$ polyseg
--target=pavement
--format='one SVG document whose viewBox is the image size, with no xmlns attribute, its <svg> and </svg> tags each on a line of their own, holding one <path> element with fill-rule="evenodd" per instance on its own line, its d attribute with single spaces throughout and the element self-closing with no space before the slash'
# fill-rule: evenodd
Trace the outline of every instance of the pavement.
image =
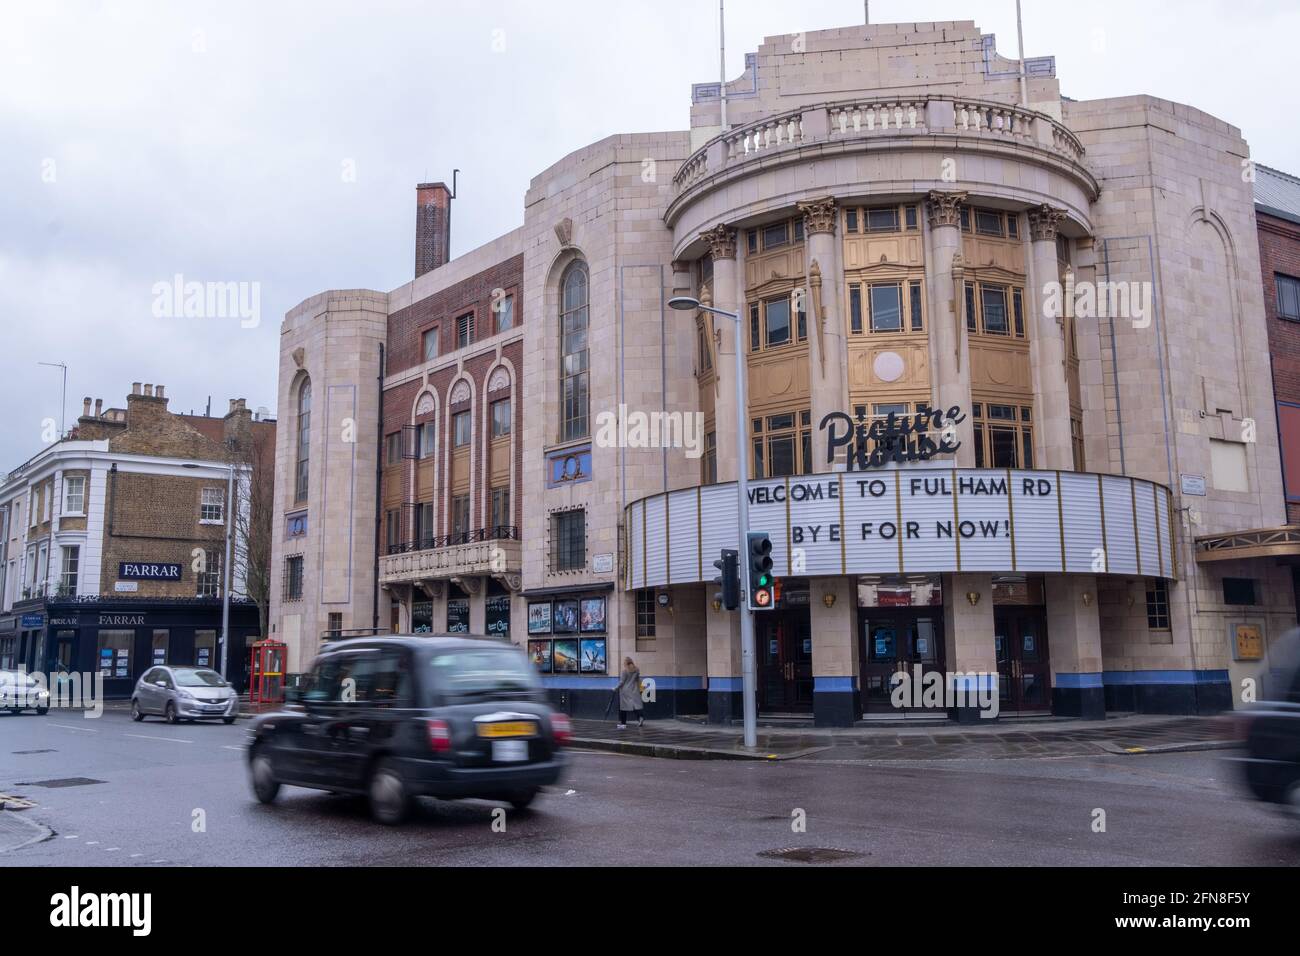
<svg viewBox="0 0 1300 956">
<path fill-rule="evenodd" d="M 65 712 L 0 716 L 0 799 L 27 807 L 0 811 L 0 867 L 48 866 L 635 865 L 875 866 L 880 865 L 1300 865 L 1300 825 L 1245 797 L 1223 752 L 1031 754 L 978 757 L 970 747 L 948 759 L 924 759 L 936 728 L 888 730 L 911 741 L 892 745 L 921 759 L 822 759 L 835 751 L 874 752 L 850 733 L 834 733 L 830 750 L 791 760 L 665 760 L 574 747 L 567 776 L 522 813 L 488 801 L 423 801 L 411 823 L 391 829 L 372 822 L 364 800 L 287 787 L 270 807 L 256 803 L 248 789 L 244 748 L 247 725 L 132 723 L 125 711 L 109 708 L 96 720 Z M 1118 722 L 1105 722 L 1121 732 L 1116 741 L 1156 741 L 1155 726 L 1135 738 Z M 1008 730 L 980 731 L 994 740 Z"/>
<path fill-rule="evenodd" d="M 745 748 L 740 727 L 703 725 L 687 720 L 647 721 L 642 728 L 633 724 L 623 731 L 610 721 L 574 720 L 575 744 L 594 749 L 661 758 L 727 760 L 912 760 L 1153 753 L 1227 749 L 1235 745 L 1229 718 L 1209 718 L 1125 715 L 1098 721 L 1047 719 L 1001 720 L 984 725 L 963 726 L 945 723 L 859 725 L 851 728 L 817 729 L 795 726 L 760 726 L 755 750 Z"/>
</svg>

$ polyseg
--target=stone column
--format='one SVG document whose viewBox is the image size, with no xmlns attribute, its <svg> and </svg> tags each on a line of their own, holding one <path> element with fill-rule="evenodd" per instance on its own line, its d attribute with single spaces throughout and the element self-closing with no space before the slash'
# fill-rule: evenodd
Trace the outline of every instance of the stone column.
<svg viewBox="0 0 1300 956">
<path fill-rule="evenodd" d="M 808 321 L 810 401 L 813 431 L 813 470 L 819 473 L 835 470 L 827 459 L 825 433 L 818 428 L 824 416 L 831 412 L 847 412 L 849 408 L 846 362 L 845 322 L 840 305 L 841 282 L 835 246 L 838 211 L 834 199 L 827 198 L 797 205 L 803 215 L 807 257 L 808 287 L 804 296 L 804 307 Z"/>
<path fill-rule="evenodd" d="M 858 679 L 859 671 L 856 608 L 856 579 L 849 577 L 815 579 L 810 589 L 810 618 L 812 642 L 812 663 L 814 682 L 814 721 L 817 726 L 850 727 L 862 714 Z M 833 603 L 827 607 L 827 598 L 833 598 Z"/>
<path fill-rule="evenodd" d="M 735 348 L 744 342 L 737 339 L 737 324 L 723 317 L 705 313 L 705 328 L 716 330 L 714 376 L 716 393 L 714 402 L 718 482 L 735 481 L 738 477 L 735 440 L 736 408 L 734 372 Z M 743 311 L 738 300 L 739 279 L 736 252 L 736 230 L 720 225 L 700 236 L 708 243 L 713 263 L 713 301 L 703 303 L 730 312 Z M 748 320 L 742 315 L 739 326 L 742 330 Z"/>
<path fill-rule="evenodd" d="M 971 383 L 961 251 L 960 210 L 967 196 L 965 192 L 945 192 L 931 191 L 927 203 L 929 230 L 929 264 L 927 270 L 930 334 L 932 349 L 932 389 L 934 406 L 945 411 L 954 406 L 960 407 L 966 419 L 956 427 L 960 447 L 955 456 L 955 465 L 973 468 L 975 461 L 973 422 L 971 418 Z"/>
<path fill-rule="evenodd" d="M 708 682 L 707 695 L 708 719 L 710 723 L 727 723 L 742 716 L 743 699 L 740 642 L 739 613 L 714 609 L 712 605 L 711 589 L 706 587 L 706 651 Z"/>
<path fill-rule="evenodd" d="M 955 573 L 945 575 L 943 595 L 945 648 L 945 667 L 959 690 L 965 690 L 967 706 L 958 706 L 949 714 L 960 723 L 981 723 L 976 694 L 986 695 L 985 699 L 996 700 L 997 686 L 997 667 L 994 637 L 994 612 L 991 574 Z"/>
<path fill-rule="evenodd" d="M 1096 720 L 1105 719 L 1102 653 L 1097 580 L 1093 575 L 1047 575 L 1045 584 L 1049 657 L 1052 674 L 1052 710 L 1054 714 Z"/>
<path fill-rule="evenodd" d="M 1065 211 L 1046 205 L 1028 211 L 1033 281 L 1035 285 L 1031 295 L 1033 306 L 1032 334 L 1034 341 L 1034 378 L 1038 387 L 1035 430 L 1042 460 L 1035 462 L 1039 468 L 1070 470 L 1074 468 L 1070 424 L 1069 388 L 1067 375 L 1064 319 L 1047 294 L 1048 284 L 1059 282 L 1056 242 L 1059 223 L 1066 218 Z M 1061 303 L 1059 294 L 1053 298 Z"/>
</svg>

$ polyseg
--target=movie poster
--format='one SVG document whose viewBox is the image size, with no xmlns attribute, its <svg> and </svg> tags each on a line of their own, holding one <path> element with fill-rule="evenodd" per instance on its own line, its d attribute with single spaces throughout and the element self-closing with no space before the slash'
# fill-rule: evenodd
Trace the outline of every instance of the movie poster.
<svg viewBox="0 0 1300 956">
<path fill-rule="evenodd" d="M 558 673 L 575 673 L 579 671 L 578 648 L 579 641 L 575 639 L 558 639 L 553 642 L 553 672 Z"/>
<path fill-rule="evenodd" d="M 552 632 L 552 602 L 539 602 L 528 604 L 528 634 L 548 634 Z"/>
<path fill-rule="evenodd" d="M 575 600 L 555 601 L 554 620 L 553 625 L 555 633 L 578 633 L 579 627 L 579 602 Z"/>
<path fill-rule="evenodd" d="M 548 638 L 544 640 L 528 640 L 528 656 L 536 668 L 542 673 L 552 673 L 552 659 L 551 642 Z"/>
<path fill-rule="evenodd" d="M 581 633 L 604 633 L 606 629 L 606 603 L 604 597 L 598 598 L 589 598 L 581 600 Z"/>
<path fill-rule="evenodd" d="M 600 639 L 582 639 L 580 643 L 581 647 L 580 656 L 581 673 L 606 673 L 606 639 Z"/>
</svg>

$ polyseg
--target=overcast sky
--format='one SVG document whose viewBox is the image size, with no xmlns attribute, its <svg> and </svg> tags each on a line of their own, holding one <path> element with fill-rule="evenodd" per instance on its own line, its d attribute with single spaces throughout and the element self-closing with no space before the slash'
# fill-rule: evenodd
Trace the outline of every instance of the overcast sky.
<svg viewBox="0 0 1300 956">
<path fill-rule="evenodd" d="M 40 449 L 43 419 L 59 419 L 59 370 L 37 366 L 42 361 L 68 364 L 67 421 L 74 422 L 86 394 L 120 406 L 132 380 L 167 384 L 173 411 L 225 410 L 230 396 L 275 410 L 278 326 L 286 310 L 322 289 L 362 287 L 388 291 L 413 275 L 414 183 L 461 174 L 453 218 L 453 254 L 461 254 L 522 223 L 522 198 L 530 178 L 572 150 L 612 133 L 687 128 L 690 84 L 717 79 L 717 0 L 474 0 L 470 2 L 63 2 L 6 0 L 0 11 L 0 383 L 0 474 Z M 1300 127 L 1294 122 L 1294 39 L 1300 32 L 1300 4 L 1251 0 L 1095 0 L 1087 4 L 1024 0 L 1026 54 L 1055 56 L 1063 93 L 1077 99 L 1147 93 L 1195 105 L 1243 129 L 1256 161 L 1300 173 Z M 732 0 L 727 6 L 727 74 L 734 78 L 764 36 L 861 23 L 862 0 Z M 156 315 L 155 287 L 179 274 L 188 281 L 257 283 L 260 321 Z M 970 19 L 997 36 L 1000 53 L 1016 56 L 1014 0 L 870 0 L 873 22 Z"/>
</svg>

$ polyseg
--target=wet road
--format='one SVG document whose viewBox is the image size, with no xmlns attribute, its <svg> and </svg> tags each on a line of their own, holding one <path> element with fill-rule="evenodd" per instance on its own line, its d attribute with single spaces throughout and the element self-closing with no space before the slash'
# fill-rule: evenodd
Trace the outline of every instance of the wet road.
<svg viewBox="0 0 1300 956">
<path fill-rule="evenodd" d="M 793 864 L 758 854 L 785 848 L 834 848 L 852 852 L 837 865 L 1031 865 L 1043 864 L 1300 865 L 1300 824 L 1241 798 L 1221 752 L 1131 756 L 1076 756 L 943 760 L 732 762 L 674 761 L 600 753 L 575 752 L 568 780 L 540 796 L 530 811 L 506 813 L 504 833 L 494 830 L 493 802 L 423 802 L 411 823 L 393 830 L 371 822 L 363 801 L 286 787 L 274 806 L 259 806 L 248 792 L 242 748 L 247 723 L 168 726 L 156 720 L 133 724 L 125 712 L 107 710 L 100 719 L 86 720 L 74 712 L 0 717 L 0 794 L 23 797 L 36 805 L 13 813 L 53 831 L 48 839 L 0 854 L 0 867 L 32 865 L 372 865 Z M 0 829 L 0 846 L 17 844 L 12 827 Z M 1104 812 L 1105 832 L 1094 832 L 1099 810 Z"/>
</svg>

